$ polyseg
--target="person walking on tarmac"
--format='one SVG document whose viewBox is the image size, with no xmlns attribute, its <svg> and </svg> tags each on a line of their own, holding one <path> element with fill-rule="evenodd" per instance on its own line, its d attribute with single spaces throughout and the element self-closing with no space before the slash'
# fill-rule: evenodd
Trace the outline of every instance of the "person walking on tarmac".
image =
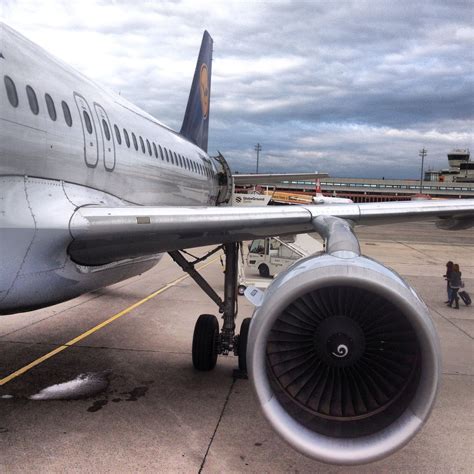
<svg viewBox="0 0 474 474">
<path fill-rule="evenodd" d="M 453 302 L 455 302 L 455 309 L 459 309 L 459 301 L 458 292 L 461 287 L 461 274 L 460 269 L 458 264 L 454 264 L 452 272 L 448 281 L 450 287 L 452 292 L 450 300 L 448 306 L 452 307 Z"/>
<path fill-rule="evenodd" d="M 448 261 L 446 264 L 446 274 L 442 276 L 446 277 L 447 283 L 447 297 L 448 295 L 447 301 L 444 302 L 447 304 L 450 302 L 451 298 L 451 294 L 452 292 L 450 286 L 450 282 L 451 275 L 453 268 L 454 263 L 452 261 Z"/>
</svg>

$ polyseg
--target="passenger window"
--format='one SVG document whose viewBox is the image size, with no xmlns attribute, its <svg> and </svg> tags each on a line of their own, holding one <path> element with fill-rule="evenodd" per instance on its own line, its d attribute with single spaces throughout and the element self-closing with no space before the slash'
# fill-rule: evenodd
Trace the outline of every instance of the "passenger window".
<svg viewBox="0 0 474 474">
<path fill-rule="evenodd" d="M 27 95 L 30 108 L 33 114 L 38 115 L 39 111 L 39 107 L 36 94 L 32 87 L 28 85 L 27 84 L 26 89 Z"/>
<path fill-rule="evenodd" d="M 92 125 L 91 120 L 88 113 L 84 109 L 83 114 L 84 120 L 86 127 L 87 130 L 89 134 L 92 134 Z"/>
<path fill-rule="evenodd" d="M 57 117 L 55 106 L 53 100 L 49 94 L 45 94 L 45 99 L 47 107 L 48 113 L 52 121 L 56 121 Z"/>
<path fill-rule="evenodd" d="M 143 153 L 145 153 L 145 147 L 143 139 L 140 135 L 139 137 L 141 148 Z"/>
<path fill-rule="evenodd" d="M 71 127 L 72 125 L 72 118 L 69 107 L 65 101 L 62 101 L 61 104 L 65 121 L 68 126 Z"/>
<path fill-rule="evenodd" d="M 186 156 L 185 159 L 186 167 L 189 171 L 190 167 L 189 164 L 189 160 Z"/>
<path fill-rule="evenodd" d="M 183 164 L 182 157 L 179 153 L 178 155 L 180 168 L 181 167 L 183 167 Z"/>
<path fill-rule="evenodd" d="M 152 156 L 152 152 L 150 143 L 148 139 L 146 139 L 146 142 L 149 155 Z"/>
<path fill-rule="evenodd" d="M 158 154 L 156 145 L 154 142 L 152 143 L 154 152 L 155 158 L 158 158 Z"/>
<path fill-rule="evenodd" d="M 173 152 L 175 159 L 175 160 L 176 165 L 180 165 L 179 164 L 178 158 L 176 152 Z"/>
<path fill-rule="evenodd" d="M 114 123 L 114 128 L 117 141 L 119 145 L 122 143 L 120 132 L 118 127 Z"/>
<path fill-rule="evenodd" d="M 136 137 L 133 131 L 132 133 L 132 138 L 135 150 L 138 151 L 138 145 Z"/>
<path fill-rule="evenodd" d="M 173 152 L 171 151 L 169 151 L 170 160 L 173 165 L 174 165 L 174 161 Z"/>
<path fill-rule="evenodd" d="M 18 107 L 19 102 L 16 87 L 12 79 L 8 76 L 4 76 L 4 81 L 8 98 L 10 103 L 14 108 Z"/>
<path fill-rule="evenodd" d="M 159 150 L 161 159 L 164 161 L 164 155 L 162 147 L 159 144 L 158 146 Z"/>
<path fill-rule="evenodd" d="M 102 118 L 102 123 L 104 131 L 107 141 L 110 141 L 111 135 L 110 136 L 110 131 L 107 123 L 104 118 L 103 120 Z"/>
<path fill-rule="evenodd" d="M 167 163 L 168 162 L 170 161 L 169 159 L 168 150 L 165 148 L 167 147 L 163 147 L 165 154 Z"/>
<path fill-rule="evenodd" d="M 123 131 L 127 148 L 130 148 L 130 141 L 128 133 L 124 127 Z"/>
</svg>

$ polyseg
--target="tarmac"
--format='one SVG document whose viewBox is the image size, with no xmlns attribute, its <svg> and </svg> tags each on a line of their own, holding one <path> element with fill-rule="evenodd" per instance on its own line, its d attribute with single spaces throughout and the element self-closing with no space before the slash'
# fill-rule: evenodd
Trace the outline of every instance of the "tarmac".
<svg viewBox="0 0 474 474">
<path fill-rule="evenodd" d="M 195 321 L 200 313 L 217 313 L 214 303 L 165 255 L 156 267 L 145 274 L 49 308 L 0 318 L 0 473 L 50 472 L 181 472 L 186 473 L 257 472 L 328 473 L 351 472 L 474 472 L 474 308 L 463 305 L 457 311 L 446 306 L 446 284 L 442 276 L 448 259 L 460 263 L 467 290 L 474 296 L 474 229 L 452 232 L 439 230 L 430 222 L 358 228 L 363 253 L 380 261 L 400 273 L 416 290 L 429 306 L 440 337 L 443 362 L 443 382 L 431 418 L 418 436 L 400 451 L 385 459 L 368 465 L 346 468 L 318 463 L 296 452 L 276 435 L 262 416 L 248 380 L 233 379 L 232 374 L 237 362 L 235 357 L 219 357 L 216 370 L 206 373 L 194 371 L 191 361 L 191 343 Z M 73 380 L 86 373 L 99 374 L 102 379 L 94 395 L 77 400 L 33 400 L 29 397 L 50 386 Z M 201 271 L 219 293 L 223 290 L 222 265 L 217 257 Z M 252 315 L 252 305 L 239 296 L 239 320 Z M 192 251 L 200 256 L 206 249 Z"/>
</svg>

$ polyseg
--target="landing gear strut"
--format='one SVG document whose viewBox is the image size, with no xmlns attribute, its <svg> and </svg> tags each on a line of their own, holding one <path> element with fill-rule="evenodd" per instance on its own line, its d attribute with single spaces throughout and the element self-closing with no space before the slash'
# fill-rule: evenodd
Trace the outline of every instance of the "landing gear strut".
<svg viewBox="0 0 474 474">
<path fill-rule="evenodd" d="M 231 243 L 220 246 L 201 258 L 196 258 L 191 262 L 186 259 L 180 251 L 173 251 L 169 254 L 177 264 L 192 277 L 203 290 L 217 305 L 222 316 L 222 327 L 220 331 L 217 317 L 205 313 L 199 317 L 195 325 L 192 350 L 193 364 L 197 370 L 206 371 L 212 370 L 216 366 L 217 355 L 228 355 L 232 353 L 239 357 L 239 368 L 241 372 L 246 371 L 246 353 L 248 329 L 250 318 L 245 319 L 242 324 L 240 337 L 235 334 L 235 322 L 238 310 L 237 302 L 238 286 L 238 265 L 239 243 Z M 224 249 L 225 257 L 224 299 L 222 299 L 199 273 L 195 268 L 196 263 L 203 261 L 220 249 Z"/>
</svg>

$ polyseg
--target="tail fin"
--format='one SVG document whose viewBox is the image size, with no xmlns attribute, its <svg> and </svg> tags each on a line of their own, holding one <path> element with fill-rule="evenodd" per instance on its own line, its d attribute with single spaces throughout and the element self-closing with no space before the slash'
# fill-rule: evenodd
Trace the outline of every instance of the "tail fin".
<svg viewBox="0 0 474 474">
<path fill-rule="evenodd" d="M 316 190 L 315 188 L 316 195 L 322 194 L 320 182 L 320 181 L 319 177 L 316 181 Z"/>
<path fill-rule="evenodd" d="M 207 152 L 208 142 L 208 131 L 210 104 L 212 48 L 213 40 L 207 31 L 205 31 L 203 37 L 193 80 L 183 122 L 180 133 L 202 149 Z"/>
</svg>

